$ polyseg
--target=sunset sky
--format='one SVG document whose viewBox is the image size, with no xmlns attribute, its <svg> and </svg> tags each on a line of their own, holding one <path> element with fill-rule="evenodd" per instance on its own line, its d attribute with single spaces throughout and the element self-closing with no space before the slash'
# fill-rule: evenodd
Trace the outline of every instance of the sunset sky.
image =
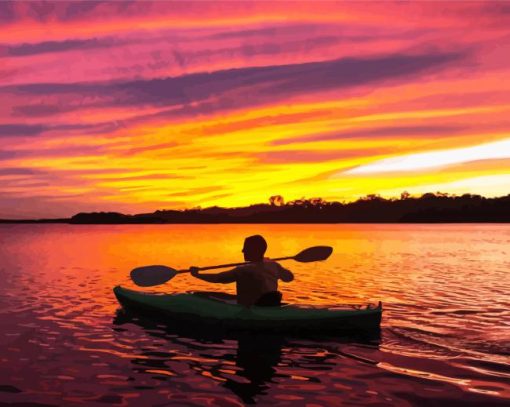
<svg viewBox="0 0 510 407">
<path fill-rule="evenodd" d="M 100 210 L 133 213 L 211 205 L 238 206 L 268 201 L 270 195 L 281 194 L 287 200 L 309 197 L 348 201 L 370 193 L 397 197 L 404 189 L 415 195 L 425 192 L 476 193 L 491 196 L 510 194 L 510 3 L 506 2 L 324 2 L 59 2 L 0 2 L 0 218 L 55 217 Z"/>
</svg>

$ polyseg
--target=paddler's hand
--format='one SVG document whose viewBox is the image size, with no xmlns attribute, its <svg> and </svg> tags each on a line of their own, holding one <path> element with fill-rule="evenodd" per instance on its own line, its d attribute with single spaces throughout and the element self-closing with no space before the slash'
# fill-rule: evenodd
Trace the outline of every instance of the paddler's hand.
<svg viewBox="0 0 510 407">
<path fill-rule="evenodd" d="M 198 277 L 199 273 L 199 267 L 194 266 L 190 266 L 192 267 L 189 267 L 190 273 L 193 277 Z"/>
</svg>

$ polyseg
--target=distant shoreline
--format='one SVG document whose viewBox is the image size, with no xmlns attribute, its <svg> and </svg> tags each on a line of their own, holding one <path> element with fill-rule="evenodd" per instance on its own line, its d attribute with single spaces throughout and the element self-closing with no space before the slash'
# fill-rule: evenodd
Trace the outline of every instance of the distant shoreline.
<svg viewBox="0 0 510 407">
<path fill-rule="evenodd" d="M 128 215 L 117 212 L 103 212 L 79 213 L 69 218 L 43 219 L 0 219 L 0 223 L 54 223 L 77 224 L 335 224 L 346 223 L 359 224 L 420 223 L 424 224 L 443 223 L 510 223 L 510 195 L 494 198 L 487 198 L 478 195 L 466 194 L 459 196 L 452 196 L 442 193 L 427 193 L 419 197 L 412 197 L 404 192 L 400 199 L 386 199 L 373 194 L 349 203 L 329 202 L 319 198 L 297 200 L 284 204 L 281 196 L 271 197 L 270 204 L 258 204 L 245 207 L 227 208 L 215 207 L 180 210 L 158 210 L 152 213 Z"/>
<path fill-rule="evenodd" d="M 31 223 L 29 224 L 38 223 L 66 223 L 70 224 L 70 218 L 66 219 L 0 219 L 0 223 L 4 224 L 17 223 L 15 224 L 22 223 Z"/>
</svg>

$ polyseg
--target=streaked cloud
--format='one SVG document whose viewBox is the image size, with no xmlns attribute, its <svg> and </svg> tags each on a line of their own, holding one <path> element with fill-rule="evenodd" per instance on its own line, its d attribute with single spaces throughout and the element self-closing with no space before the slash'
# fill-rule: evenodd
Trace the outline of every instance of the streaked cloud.
<svg viewBox="0 0 510 407">
<path fill-rule="evenodd" d="M 259 101 L 266 101 L 270 98 L 283 98 L 326 90 L 348 88 L 400 78 L 443 66 L 449 63 L 459 63 L 464 56 L 457 52 L 419 55 L 390 55 L 374 58 L 351 58 L 299 64 L 243 68 L 185 75 L 174 78 L 168 78 L 115 82 L 101 82 L 95 83 L 85 82 L 69 84 L 53 83 L 41 83 L 0 87 L 0 92 L 31 97 L 54 96 L 70 96 L 84 100 L 91 99 L 86 105 L 100 108 L 109 105 L 120 106 L 149 105 L 179 106 L 207 100 L 218 95 L 228 95 L 245 90 L 251 94 L 251 103 L 255 104 Z M 75 107 L 82 108 L 83 103 Z"/>
<path fill-rule="evenodd" d="M 34 125 L 29 124 L 15 123 L 8 124 L 0 124 L 0 137 L 6 137 L 29 136 L 35 136 L 40 134 L 44 131 L 45 127 L 41 125 L 34 124 Z"/>
<path fill-rule="evenodd" d="M 301 137 L 297 137 L 275 140 L 274 145 L 284 145 L 296 143 L 310 143 L 322 141 L 339 140 L 351 138 L 372 138 L 397 137 L 402 135 L 407 136 L 420 136 L 424 135 L 431 137 L 454 135 L 467 130 L 466 127 L 461 125 L 450 126 L 446 125 L 416 125 L 412 126 L 388 126 L 376 128 L 370 127 L 363 129 L 353 129 L 339 130 L 331 133 L 308 135 Z"/>
<path fill-rule="evenodd" d="M 17 45 L 0 47 L 0 56 L 3 54 L 7 56 L 16 57 L 16 56 L 21 57 L 42 54 L 49 53 L 53 53 L 82 50 L 85 51 L 91 48 L 108 47 L 114 45 L 110 38 L 100 40 L 96 39 L 75 40 L 55 41 L 48 41 L 37 43 L 26 43 Z"/>
</svg>

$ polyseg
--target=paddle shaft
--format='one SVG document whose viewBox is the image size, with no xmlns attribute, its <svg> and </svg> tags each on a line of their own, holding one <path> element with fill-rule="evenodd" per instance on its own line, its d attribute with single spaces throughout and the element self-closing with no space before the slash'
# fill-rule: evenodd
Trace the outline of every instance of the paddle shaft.
<svg viewBox="0 0 510 407">
<path fill-rule="evenodd" d="M 176 270 L 170 267 L 161 265 L 154 265 L 150 266 L 144 266 L 133 269 L 130 274 L 132 280 L 138 285 L 144 287 L 159 285 L 167 282 L 178 274 L 187 273 L 191 271 L 190 269 Z M 269 261 L 295 260 L 296 262 L 306 263 L 325 260 L 331 255 L 333 248 L 329 246 L 316 246 L 305 249 L 293 256 L 288 256 L 271 259 L 263 259 Z M 199 271 L 211 270 L 224 268 L 251 265 L 259 262 L 241 262 L 237 263 L 231 263 L 205 267 L 197 267 L 196 269 Z"/>
<path fill-rule="evenodd" d="M 251 264 L 256 262 L 243 262 L 239 263 L 232 263 L 213 266 L 201 267 L 197 267 L 198 270 L 201 271 L 217 269 L 231 267 L 242 266 Z M 267 259 L 267 261 L 279 261 L 293 259 L 296 257 L 294 256 L 289 256 L 287 257 L 283 257 L 271 259 Z M 181 270 L 177 270 L 176 273 L 178 274 L 190 272 L 190 269 L 185 269 Z"/>
</svg>

